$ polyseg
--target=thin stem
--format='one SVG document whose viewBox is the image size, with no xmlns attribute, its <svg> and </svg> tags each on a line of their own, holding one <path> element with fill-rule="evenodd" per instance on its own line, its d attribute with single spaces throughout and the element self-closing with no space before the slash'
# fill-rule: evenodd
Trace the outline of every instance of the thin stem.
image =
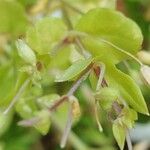
<svg viewBox="0 0 150 150">
<path fill-rule="evenodd" d="M 56 101 L 49 109 L 49 111 L 53 111 L 54 110 L 65 101 L 68 100 L 68 96 L 66 95 L 62 96 L 60 99 L 56 100 Z"/>
<path fill-rule="evenodd" d="M 87 77 L 91 71 L 91 70 L 91 69 L 87 71 L 89 72 L 87 72 L 81 76 L 82 77 L 78 79 L 74 84 L 67 94 L 68 98 L 69 97 L 74 94 L 74 93 L 78 88 L 80 85 Z"/>
<path fill-rule="evenodd" d="M 8 107 L 4 112 L 4 114 L 7 114 L 12 108 L 16 102 L 20 99 L 26 88 L 30 82 L 30 79 L 29 79 L 25 80 L 25 81 L 21 87 L 18 92 L 12 100 Z"/>
<path fill-rule="evenodd" d="M 71 21 L 66 10 L 65 5 L 63 0 L 60 0 L 60 1 L 62 4 L 61 8 L 64 19 L 68 27 L 69 32 L 71 30 L 73 30 L 73 26 Z M 75 43 L 80 50 L 79 52 L 86 58 L 88 57 L 85 55 L 85 49 L 83 45 L 78 37 L 76 37 L 75 42 Z"/>
<path fill-rule="evenodd" d="M 68 138 L 71 128 L 73 119 L 72 108 L 72 104 L 70 103 L 68 114 L 68 117 L 65 129 L 63 132 L 63 134 L 60 145 L 62 149 L 63 148 L 64 148 L 66 144 Z"/>
<path fill-rule="evenodd" d="M 68 16 L 64 3 L 60 0 L 61 4 L 62 2 L 61 9 L 63 16 L 68 28 L 68 30 L 73 30 L 73 26 L 71 22 L 69 17 Z"/>
<path fill-rule="evenodd" d="M 126 140 L 128 148 L 128 150 L 133 150 L 131 139 L 129 133 L 128 129 L 126 135 Z"/>
<path fill-rule="evenodd" d="M 90 148 L 84 143 L 82 141 L 74 132 L 70 131 L 69 138 L 68 137 L 69 142 L 75 149 L 80 150 L 89 150 L 92 148 Z M 55 115 L 54 113 L 51 117 L 51 119 L 55 126 L 59 131 L 63 133 L 64 130 L 62 125 L 61 124 L 59 120 Z"/>
<path fill-rule="evenodd" d="M 100 132 L 104 131 L 103 130 L 103 129 L 99 120 L 98 106 L 99 105 L 97 101 L 95 101 L 94 106 L 94 111 L 97 124 Z"/>
<path fill-rule="evenodd" d="M 85 57 L 83 58 L 88 58 L 90 56 L 88 56 L 84 47 L 79 38 L 80 37 L 76 37 L 75 42 L 76 46 L 78 47 L 80 51 L 79 52 Z"/>
<path fill-rule="evenodd" d="M 73 6 L 67 2 L 63 0 L 60 1 L 62 2 L 69 8 L 82 15 L 84 14 L 81 10 Z"/>
<path fill-rule="evenodd" d="M 100 88 L 101 87 L 104 76 L 105 70 L 105 65 L 101 63 L 100 66 L 101 66 L 100 71 L 99 77 L 96 88 L 96 90 L 97 92 Z"/>
</svg>

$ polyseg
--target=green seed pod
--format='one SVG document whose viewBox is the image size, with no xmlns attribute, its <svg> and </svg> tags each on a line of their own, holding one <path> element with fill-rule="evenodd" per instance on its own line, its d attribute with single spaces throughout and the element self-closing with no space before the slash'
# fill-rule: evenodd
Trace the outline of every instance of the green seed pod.
<svg viewBox="0 0 150 150">
<path fill-rule="evenodd" d="M 105 110 L 110 110 L 114 101 L 116 101 L 118 99 L 118 95 L 119 95 L 117 90 L 109 87 L 107 87 L 100 89 L 97 93 L 96 91 L 95 98 L 95 99 L 99 101 L 101 107 Z"/>
<path fill-rule="evenodd" d="M 30 65 L 35 65 L 36 63 L 36 57 L 33 51 L 32 50 L 23 40 L 19 39 L 16 43 L 16 44 L 18 51 L 20 57 L 27 63 L 32 64 Z"/>
</svg>

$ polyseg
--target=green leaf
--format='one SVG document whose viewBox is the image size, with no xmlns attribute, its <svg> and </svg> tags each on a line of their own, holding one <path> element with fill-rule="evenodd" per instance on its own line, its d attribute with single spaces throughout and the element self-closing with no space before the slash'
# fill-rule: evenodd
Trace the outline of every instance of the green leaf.
<svg viewBox="0 0 150 150">
<path fill-rule="evenodd" d="M 2 0 L 4 1 L 0 1 L 0 19 L 1 17 L 0 26 L 0 33 L 11 33 L 13 35 L 17 36 L 25 32 L 27 24 L 27 17 L 25 15 L 25 11 L 22 6 L 18 3 L 14 1 L 10 1 Z"/>
<path fill-rule="evenodd" d="M 115 66 L 111 65 L 112 66 L 107 65 L 106 70 L 106 79 L 108 82 L 109 86 L 115 88 L 120 94 L 125 102 L 131 106 L 134 109 L 138 112 L 145 114 L 149 114 L 146 104 L 141 91 L 140 89 L 133 79 L 129 76 L 117 69 Z"/>
<path fill-rule="evenodd" d="M 19 39 L 16 43 L 16 44 L 18 51 L 18 52 L 20 56 L 25 62 L 35 66 L 36 64 L 36 57 L 34 53 L 30 47 L 22 40 Z"/>
<path fill-rule="evenodd" d="M 119 124 L 118 123 L 114 123 L 113 126 L 113 133 L 116 140 L 121 150 L 123 150 L 125 141 L 126 132 L 124 128 Z"/>
<path fill-rule="evenodd" d="M 99 60 L 105 62 L 111 62 L 115 63 L 115 64 L 124 59 L 128 57 L 127 56 L 111 45 L 107 42 L 111 43 L 124 50 L 132 54 L 136 54 L 139 49 L 140 49 L 143 39 L 143 37 L 141 31 L 134 21 L 126 17 L 118 11 L 112 10 L 105 8 L 97 8 L 90 11 L 82 17 L 81 18 L 75 28 L 76 28 L 77 31 L 84 32 L 91 36 L 91 38 L 89 37 L 83 38 L 82 41 L 86 49 L 94 56 L 95 56 L 99 57 Z M 100 40 L 96 40 L 96 38 L 101 39 L 101 42 Z"/>
<path fill-rule="evenodd" d="M 38 117 L 40 121 L 39 121 L 34 125 L 35 127 L 41 134 L 46 135 L 48 133 L 51 123 L 50 118 L 50 114 L 48 110 L 43 110 L 35 113 L 35 117 Z"/>
<path fill-rule="evenodd" d="M 1 121 L 0 128 L 0 138 L 4 133 L 5 132 L 6 132 L 11 124 L 13 117 L 13 112 L 8 113 L 7 115 L 4 115 L 3 112 L 0 112 L 0 123 Z"/>
<path fill-rule="evenodd" d="M 46 54 L 50 53 L 50 52 L 59 41 L 63 38 L 65 33 L 67 30 L 67 28 L 61 19 L 55 18 L 47 18 L 49 17 L 45 18 L 36 23 L 37 24 L 33 27 L 30 27 L 27 32 L 27 42 L 31 48 L 37 52 L 37 53 L 42 54 Z"/>
<path fill-rule="evenodd" d="M 68 69 L 64 71 L 64 73 L 58 76 L 57 76 L 55 81 L 58 82 L 70 81 L 71 80 L 75 78 L 76 77 L 90 65 L 93 60 L 94 59 L 88 58 L 90 59 L 80 60 L 79 60 L 72 64 Z"/>
</svg>

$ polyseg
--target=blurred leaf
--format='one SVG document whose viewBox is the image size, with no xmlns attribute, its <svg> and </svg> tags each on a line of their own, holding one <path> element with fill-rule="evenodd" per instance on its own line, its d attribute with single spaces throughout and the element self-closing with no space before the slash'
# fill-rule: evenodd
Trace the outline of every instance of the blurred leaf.
<svg viewBox="0 0 150 150">
<path fill-rule="evenodd" d="M 22 5 L 27 6 L 35 4 L 37 0 L 16 0 L 22 4 Z"/>
<path fill-rule="evenodd" d="M 47 18 L 49 17 L 45 18 L 36 23 L 37 24 L 33 27 L 30 27 L 27 31 L 27 42 L 31 48 L 37 52 L 39 54 L 49 54 L 50 52 L 59 41 L 63 38 L 65 33 L 67 30 L 67 28 L 61 19 L 55 18 Z"/>
<path fill-rule="evenodd" d="M 23 119 L 27 119 L 32 117 L 35 111 L 36 112 L 37 111 L 37 107 L 33 99 L 32 98 L 30 99 L 31 98 L 26 99 L 28 98 L 24 99 L 26 98 L 21 98 L 17 103 L 15 107 L 16 111 Z"/>
<path fill-rule="evenodd" d="M 4 65 L 6 66 L 1 66 L 0 69 L 0 90 L 1 88 L 0 93 L 0 105 L 4 105 L 2 106 L 7 105 L 5 104 L 9 101 L 7 101 L 9 98 L 14 92 L 14 87 L 16 78 L 14 76 L 14 71 L 11 65 L 9 64 Z"/>
<path fill-rule="evenodd" d="M 25 32 L 27 24 L 27 19 L 25 15 L 25 11 L 22 6 L 18 3 L 14 1 L 10 1 L 2 0 L 4 1 L 0 1 L 0 19 L 1 17 L 0 26 L 0 33 L 11 33 L 13 35 L 17 36 Z"/>
<path fill-rule="evenodd" d="M 18 51 L 19 55 L 25 62 L 35 66 L 36 64 L 36 57 L 34 53 L 30 47 L 22 40 L 19 39 L 16 43 L 16 44 Z"/>
<path fill-rule="evenodd" d="M 82 32 L 84 32 L 88 34 L 92 37 L 101 39 L 101 41 L 95 41 L 94 39 L 87 37 L 88 38 L 83 38 L 83 43 L 86 49 L 92 53 L 92 55 L 99 57 L 99 60 L 105 62 L 117 63 L 125 58 L 129 58 L 127 56 L 111 45 L 113 45 L 113 44 L 122 49 L 123 50 L 135 55 L 140 48 L 143 40 L 142 34 L 139 28 L 136 24 L 136 23 L 129 19 L 119 12 L 117 11 L 104 8 L 97 8 L 90 11 L 82 17 L 81 18 L 76 26 L 76 30 Z M 112 43 L 112 44 L 108 44 L 108 43 Z M 106 41 L 108 42 L 103 42 Z"/>
<path fill-rule="evenodd" d="M 37 142 L 38 142 L 38 141 L 40 137 L 38 133 L 33 130 L 29 130 L 29 127 L 28 129 L 20 127 L 16 125 L 16 119 L 13 120 L 15 121 L 11 124 L 10 128 L 2 138 L 2 140 L 4 143 L 4 150 L 29 150 L 32 146 L 33 145 Z"/>
<path fill-rule="evenodd" d="M 6 132 L 11 124 L 13 117 L 13 112 L 11 112 L 6 115 L 3 114 L 3 112 L 0 112 L 0 123 L 1 121 L 0 128 L 0 137 Z"/>
<path fill-rule="evenodd" d="M 35 113 L 35 117 L 38 117 L 39 119 L 39 121 L 34 125 L 35 127 L 41 134 L 46 135 L 48 133 L 51 123 L 50 118 L 50 114 L 48 110 L 43 110 Z"/>
</svg>

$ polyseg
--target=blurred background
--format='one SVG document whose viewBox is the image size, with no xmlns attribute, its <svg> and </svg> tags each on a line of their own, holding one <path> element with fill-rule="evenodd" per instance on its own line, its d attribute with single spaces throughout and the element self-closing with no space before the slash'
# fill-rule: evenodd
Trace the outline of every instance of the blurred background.
<svg viewBox="0 0 150 150">
<path fill-rule="evenodd" d="M 68 67 L 78 56 L 75 51 L 69 53 L 67 47 L 64 52 L 66 55 L 62 57 L 61 52 L 56 58 L 60 61 L 55 62 L 55 58 L 50 60 L 46 55 L 40 58 L 46 65 L 48 72 L 43 71 L 42 76 L 43 77 L 41 82 L 42 88 L 34 85 L 31 89 L 27 89 L 24 97 L 19 100 L 14 109 L 7 115 L 3 115 L 3 110 L 10 102 L 16 80 L 18 76 L 18 70 L 23 64 L 23 63 L 18 55 L 15 45 L 15 41 L 19 38 L 25 38 L 27 29 L 34 26 L 38 20 L 50 16 L 61 17 L 60 4 L 60 0 L 0 0 L 0 150 L 61 150 L 59 145 L 67 116 L 67 111 L 66 113 L 67 104 L 64 103 L 51 118 L 51 123 L 47 119 L 45 128 L 50 131 L 45 135 L 41 135 L 39 131 L 44 132 L 41 128 L 36 126 L 36 128 L 19 126 L 18 123 L 23 118 L 28 118 L 30 111 L 35 111 L 43 105 L 51 103 L 47 99 L 52 99 L 50 94 L 57 93 L 60 95 L 66 93 L 72 83 L 54 83 L 54 78 L 56 73 Z M 100 133 L 97 126 L 94 115 L 94 106 L 88 80 L 87 79 L 76 92 L 76 97 L 79 99 L 81 111 L 80 117 L 74 122 L 65 150 L 117 150 L 118 148 L 113 136 L 111 126 L 107 119 L 106 115 L 102 112 L 100 112 L 102 126 L 104 127 L 104 132 Z M 67 6 L 67 11 L 74 26 L 75 22 L 82 14 L 95 7 L 108 7 L 112 9 L 114 8 L 116 3 L 117 10 L 121 11 L 127 16 L 133 19 L 141 28 L 144 38 L 142 47 L 142 51 L 137 54 L 138 58 L 146 65 L 150 65 L 150 0 L 64 0 L 63 4 Z M 134 129 L 130 131 L 131 138 L 134 146 L 134 150 L 150 150 L 150 118 L 139 114 L 139 118 Z M 138 66 L 133 62 L 128 62 L 128 69 L 126 72 L 132 76 L 139 85 L 142 91 L 149 109 L 150 107 L 150 88 L 141 80 Z M 127 69 L 120 65 L 121 69 L 125 70 Z M 126 145 L 124 150 L 127 150 Z"/>
</svg>

